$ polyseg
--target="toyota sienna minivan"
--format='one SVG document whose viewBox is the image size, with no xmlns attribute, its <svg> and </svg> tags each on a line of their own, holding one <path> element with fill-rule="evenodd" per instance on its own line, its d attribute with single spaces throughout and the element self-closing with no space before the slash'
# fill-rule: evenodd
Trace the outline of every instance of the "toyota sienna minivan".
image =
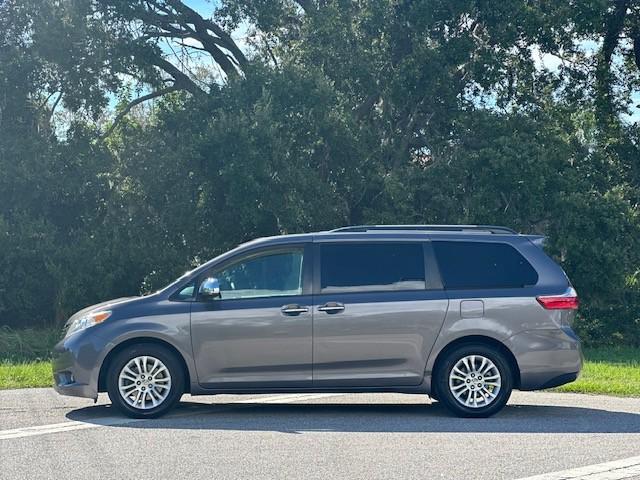
<svg viewBox="0 0 640 480">
<path fill-rule="evenodd" d="M 503 409 L 513 389 L 532 390 L 558 386 L 576 380 L 582 365 L 580 342 L 572 327 L 579 300 L 565 273 L 542 249 L 543 237 L 519 234 L 502 226 L 351 226 L 327 232 L 261 238 L 242 245 L 198 267 L 152 295 L 113 300 L 85 308 L 68 319 L 65 337 L 55 346 L 53 363 L 54 387 L 59 393 L 96 399 L 99 392 L 107 392 L 113 404 L 126 415 L 139 418 L 156 417 L 170 410 L 184 394 L 304 392 L 397 392 L 428 395 L 461 417 L 487 417 Z"/>
</svg>

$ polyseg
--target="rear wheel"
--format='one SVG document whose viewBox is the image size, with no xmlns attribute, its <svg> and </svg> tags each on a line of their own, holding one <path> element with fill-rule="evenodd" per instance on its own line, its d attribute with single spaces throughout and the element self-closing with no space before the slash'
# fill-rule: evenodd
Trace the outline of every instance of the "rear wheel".
<svg viewBox="0 0 640 480">
<path fill-rule="evenodd" d="M 440 362 L 436 372 L 436 390 L 440 401 L 454 414 L 464 417 L 488 417 L 500 411 L 508 401 L 513 387 L 513 373 L 509 363 L 502 352 L 483 344 L 466 344 L 454 349 Z"/>
<path fill-rule="evenodd" d="M 139 344 L 127 348 L 118 354 L 112 362 L 107 375 L 107 390 L 113 405 L 126 415 L 135 418 L 154 418 L 162 415 L 172 408 L 180 399 L 184 390 L 184 377 L 180 363 L 174 354 L 166 348 L 159 345 L 147 344 Z"/>
</svg>

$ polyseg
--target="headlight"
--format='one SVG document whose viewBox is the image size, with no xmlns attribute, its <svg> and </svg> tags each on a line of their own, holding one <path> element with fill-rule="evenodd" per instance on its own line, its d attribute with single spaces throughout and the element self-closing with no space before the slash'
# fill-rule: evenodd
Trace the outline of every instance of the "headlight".
<svg viewBox="0 0 640 480">
<path fill-rule="evenodd" d="M 110 317 L 112 312 L 110 311 L 95 311 L 84 315 L 78 318 L 71 322 L 68 328 L 66 336 L 67 337 L 76 332 L 90 327 L 102 322 Z"/>
</svg>

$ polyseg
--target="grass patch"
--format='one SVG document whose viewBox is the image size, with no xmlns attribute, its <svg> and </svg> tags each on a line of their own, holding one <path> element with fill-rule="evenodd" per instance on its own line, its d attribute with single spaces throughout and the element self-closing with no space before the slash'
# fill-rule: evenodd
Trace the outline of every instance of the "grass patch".
<svg viewBox="0 0 640 480">
<path fill-rule="evenodd" d="M 32 329 L 16 330 L 0 326 L 0 389 L 38 387 L 46 387 L 52 384 L 51 369 L 49 360 L 52 347 L 61 337 L 60 329 Z M 640 397 L 640 348 L 620 347 L 616 348 L 585 348 L 586 361 L 581 376 L 576 382 L 555 389 L 555 391 Z"/>
<path fill-rule="evenodd" d="M 37 329 L 12 329 L 7 326 L 0 326 L 0 389 L 43 387 L 48 387 L 52 385 L 52 372 L 50 360 L 52 348 L 60 339 L 62 335 L 61 329 L 57 328 Z"/>
<path fill-rule="evenodd" d="M 640 348 L 620 347 L 616 348 L 586 348 L 584 353 L 586 361 L 578 381 L 560 387 L 555 391 L 596 394 L 603 394 L 619 396 L 640 396 Z"/>
<path fill-rule="evenodd" d="M 0 363 L 0 389 L 28 388 L 39 387 L 48 387 L 52 385 L 52 374 L 51 363 L 48 361 L 35 361 L 33 362 L 26 362 L 16 363 L 4 362 Z"/>
</svg>

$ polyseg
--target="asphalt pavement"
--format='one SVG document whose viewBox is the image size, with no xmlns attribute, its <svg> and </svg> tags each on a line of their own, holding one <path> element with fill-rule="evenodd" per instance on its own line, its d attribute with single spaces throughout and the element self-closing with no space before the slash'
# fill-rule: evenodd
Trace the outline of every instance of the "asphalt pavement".
<svg viewBox="0 0 640 480">
<path fill-rule="evenodd" d="M 450 416 L 438 403 L 431 403 L 427 396 L 392 394 L 294 394 L 239 396 L 223 395 L 198 397 L 184 396 L 178 409 L 162 419 L 135 421 L 122 417 L 110 407 L 107 397 L 102 395 L 96 405 L 90 400 L 58 396 L 52 389 L 0 390 L 0 479 L 96 479 L 100 478 L 207 479 L 428 479 L 517 479 L 546 474 L 545 479 L 594 479 L 640 478 L 640 399 L 539 392 L 532 393 L 514 392 L 509 404 L 501 413 L 489 419 L 461 419 Z"/>
</svg>

